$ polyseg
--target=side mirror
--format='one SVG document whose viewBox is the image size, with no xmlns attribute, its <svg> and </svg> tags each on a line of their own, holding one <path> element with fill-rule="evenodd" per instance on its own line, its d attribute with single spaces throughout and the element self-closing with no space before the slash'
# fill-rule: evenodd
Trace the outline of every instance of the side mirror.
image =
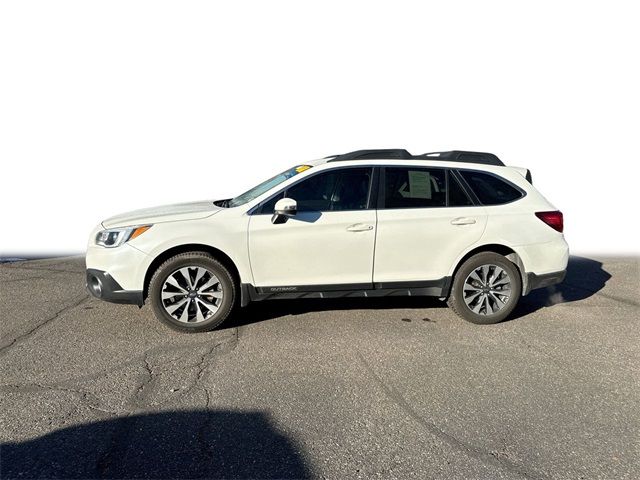
<svg viewBox="0 0 640 480">
<path fill-rule="evenodd" d="M 273 224 L 278 224 L 285 223 L 289 217 L 295 216 L 297 213 L 297 203 L 294 199 L 288 198 L 283 198 L 276 202 L 274 209 L 274 214 L 271 220 Z"/>
</svg>

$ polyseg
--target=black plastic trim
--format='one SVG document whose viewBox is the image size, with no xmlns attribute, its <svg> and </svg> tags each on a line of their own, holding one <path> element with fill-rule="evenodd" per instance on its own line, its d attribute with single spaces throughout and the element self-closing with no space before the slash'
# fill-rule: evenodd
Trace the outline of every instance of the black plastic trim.
<svg viewBox="0 0 640 480">
<path fill-rule="evenodd" d="M 241 307 L 245 307 L 246 306 L 250 303 L 252 298 L 251 295 L 251 291 L 252 285 L 244 283 L 242 283 L 240 287 L 240 303 Z"/>
<path fill-rule="evenodd" d="M 534 183 L 532 181 L 532 176 L 531 171 L 527 169 L 525 177 L 525 178 L 530 184 Z"/>
<path fill-rule="evenodd" d="M 527 273 L 527 280 L 525 288 L 523 295 L 527 295 L 529 293 L 533 290 L 546 287 L 560 283 L 563 281 L 566 275 L 566 270 L 555 272 L 546 274 L 538 275 L 534 273 Z"/>
<path fill-rule="evenodd" d="M 142 291 L 124 290 L 112 276 L 107 272 L 95 269 L 86 269 L 86 286 L 89 293 L 98 299 L 113 303 L 124 304 L 132 304 L 140 306 L 144 305 L 144 297 Z M 101 290 L 100 294 L 90 287 L 94 282 L 98 282 L 101 286 Z"/>
<path fill-rule="evenodd" d="M 444 277 L 439 279 L 433 280 L 410 281 L 394 282 L 378 282 L 374 283 L 374 287 L 377 289 L 420 288 L 433 288 L 446 289 L 450 283 L 451 277 Z"/>
<path fill-rule="evenodd" d="M 379 166 L 379 175 L 378 192 L 376 205 L 378 210 L 384 209 L 385 200 L 386 192 L 386 166 Z"/>
<path fill-rule="evenodd" d="M 256 292 L 262 294 L 284 293 L 299 292 L 319 292 L 338 291 L 361 290 L 373 289 L 373 283 L 359 283 L 357 284 L 343 284 L 321 285 L 288 286 L 256 287 Z"/>
<path fill-rule="evenodd" d="M 242 284 L 241 288 L 242 296 L 241 305 L 245 306 L 251 301 L 259 301 L 271 299 L 325 298 L 362 297 L 407 296 L 425 296 L 446 297 L 449 293 L 451 282 L 451 277 L 445 277 L 440 279 L 427 281 L 397 282 L 387 282 L 352 284 L 320 285 L 292 286 L 255 287 L 250 284 Z"/>
<path fill-rule="evenodd" d="M 381 167 L 373 167 L 373 171 L 369 191 L 369 196 L 367 204 L 367 210 L 376 209 L 380 190 L 380 186 L 379 179 Z"/>
</svg>

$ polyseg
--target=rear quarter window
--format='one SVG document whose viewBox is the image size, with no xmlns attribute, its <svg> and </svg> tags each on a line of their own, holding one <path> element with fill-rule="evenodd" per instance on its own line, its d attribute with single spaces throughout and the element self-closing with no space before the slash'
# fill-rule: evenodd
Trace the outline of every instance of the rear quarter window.
<svg viewBox="0 0 640 480">
<path fill-rule="evenodd" d="M 499 205 L 509 203 L 523 197 L 523 193 L 512 185 L 496 176 L 487 173 L 475 171 L 461 170 L 460 173 L 470 187 L 483 205 Z"/>
</svg>

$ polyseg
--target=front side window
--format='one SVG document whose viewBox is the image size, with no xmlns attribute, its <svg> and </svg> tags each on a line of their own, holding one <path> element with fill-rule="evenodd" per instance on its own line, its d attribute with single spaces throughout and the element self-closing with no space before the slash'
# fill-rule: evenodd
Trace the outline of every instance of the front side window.
<svg viewBox="0 0 640 480">
<path fill-rule="evenodd" d="M 366 209 L 367 205 L 372 174 L 372 168 L 345 168 L 324 172 L 310 177 L 290 187 L 268 200 L 260 210 L 261 214 L 272 213 L 276 202 L 280 199 L 286 197 L 296 200 L 298 211 L 338 211 Z"/>
<path fill-rule="evenodd" d="M 475 171 L 461 170 L 460 173 L 483 205 L 498 205 L 508 203 L 520 198 L 524 195 L 518 189 L 498 177 L 487 173 Z"/>
</svg>

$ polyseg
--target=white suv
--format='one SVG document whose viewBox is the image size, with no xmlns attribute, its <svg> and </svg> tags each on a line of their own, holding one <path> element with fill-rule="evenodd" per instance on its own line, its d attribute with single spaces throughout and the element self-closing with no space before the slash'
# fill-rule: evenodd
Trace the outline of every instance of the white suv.
<svg viewBox="0 0 640 480">
<path fill-rule="evenodd" d="M 563 281 L 568 260 L 568 247 L 563 235 L 563 215 L 532 186 L 530 172 L 524 168 L 506 167 L 494 154 L 454 151 L 413 156 L 405 150 L 362 150 L 302 164 L 291 168 L 232 199 L 165 206 L 119 215 L 103 221 L 91 235 L 86 256 L 88 291 L 105 301 L 143 305 L 147 300 L 158 318 L 172 328 L 193 332 L 210 330 L 221 324 L 235 307 L 266 299 L 297 298 L 374 297 L 396 295 L 428 295 L 446 299 L 456 313 L 470 322 L 485 324 L 500 322 L 512 312 L 520 297 L 535 289 Z"/>
</svg>

